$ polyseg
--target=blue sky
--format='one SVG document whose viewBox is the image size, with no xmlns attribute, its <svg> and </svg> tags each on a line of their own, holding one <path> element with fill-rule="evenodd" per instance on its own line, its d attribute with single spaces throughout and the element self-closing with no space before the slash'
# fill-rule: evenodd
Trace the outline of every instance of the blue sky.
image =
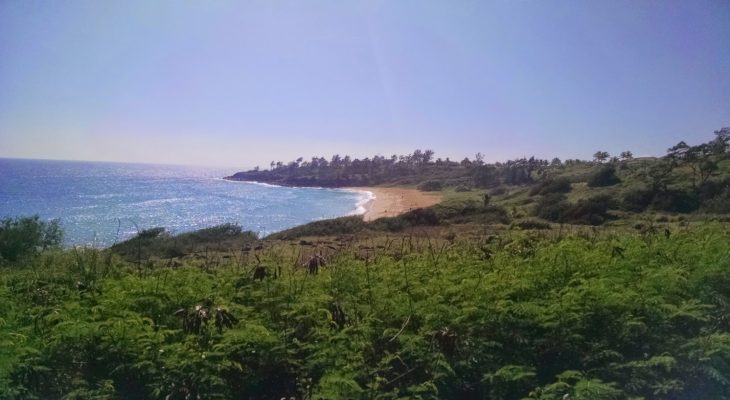
<svg viewBox="0 0 730 400">
<path fill-rule="evenodd" d="M 248 167 L 303 156 L 345 154 L 361 157 L 377 154 L 407 153 L 416 148 L 432 148 L 440 156 L 460 159 L 481 152 L 492 162 L 522 156 L 589 158 L 598 149 L 616 153 L 628 149 L 639 155 L 658 155 L 681 139 L 693 144 L 710 139 L 714 130 L 730 125 L 730 3 L 726 1 L 403 1 L 46 1 L 0 1 L 0 156 L 13 157 L 151 162 Z"/>
</svg>

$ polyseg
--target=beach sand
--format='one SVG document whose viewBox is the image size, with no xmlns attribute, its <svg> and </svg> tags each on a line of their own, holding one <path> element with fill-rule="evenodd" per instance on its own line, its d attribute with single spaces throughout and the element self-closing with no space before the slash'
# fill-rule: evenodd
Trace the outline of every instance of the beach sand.
<svg viewBox="0 0 730 400">
<path fill-rule="evenodd" d="M 434 193 L 423 192 L 416 189 L 398 188 L 370 187 L 356 187 L 351 189 L 367 191 L 372 192 L 376 197 L 365 205 L 364 221 L 371 221 L 383 217 L 389 217 L 396 216 L 414 209 L 428 207 L 436 204 L 441 201 L 441 195 Z"/>
</svg>

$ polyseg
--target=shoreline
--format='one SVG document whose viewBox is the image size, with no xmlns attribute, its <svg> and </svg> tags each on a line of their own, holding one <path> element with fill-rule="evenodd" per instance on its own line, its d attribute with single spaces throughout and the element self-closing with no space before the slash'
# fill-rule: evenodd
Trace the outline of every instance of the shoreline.
<svg viewBox="0 0 730 400">
<path fill-rule="evenodd" d="M 432 206 L 441 202 L 441 195 L 436 192 L 424 192 L 417 189 L 398 187 L 348 187 L 297 186 L 282 184 L 273 184 L 264 182 L 233 179 L 229 179 L 232 177 L 225 177 L 220 179 L 232 182 L 241 182 L 273 187 L 304 188 L 337 190 L 341 190 L 360 193 L 370 198 L 365 201 L 356 203 L 356 209 L 349 215 L 362 215 L 366 222 L 385 217 L 392 217 L 397 216 L 417 208 L 424 208 Z"/>
<path fill-rule="evenodd" d="M 362 206 L 366 211 L 362 213 L 364 221 L 372 221 L 379 218 L 386 217 L 393 217 L 418 208 L 424 208 L 432 206 L 441 202 L 441 195 L 430 192 L 423 192 L 416 189 L 393 187 L 347 187 L 346 189 L 363 192 L 370 192 L 374 197 Z"/>
</svg>

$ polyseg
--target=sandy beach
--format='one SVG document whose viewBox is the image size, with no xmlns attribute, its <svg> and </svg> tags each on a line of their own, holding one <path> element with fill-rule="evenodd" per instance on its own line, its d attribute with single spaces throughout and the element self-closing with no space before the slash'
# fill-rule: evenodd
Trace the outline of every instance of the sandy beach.
<svg viewBox="0 0 730 400">
<path fill-rule="evenodd" d="M 383 217 L 389 217 L 396 216 L 414 209 L 428 207 L 436 204 L 441 201 L 441 195 L 434 193 L 423 192 L 416 189 L 398 188 L 368 187 L 356 187 L 351 189 L 367 191 L 372 192 L 376 197 L 365 205 L 364 221 L 371 221 Z"/>
</svg>

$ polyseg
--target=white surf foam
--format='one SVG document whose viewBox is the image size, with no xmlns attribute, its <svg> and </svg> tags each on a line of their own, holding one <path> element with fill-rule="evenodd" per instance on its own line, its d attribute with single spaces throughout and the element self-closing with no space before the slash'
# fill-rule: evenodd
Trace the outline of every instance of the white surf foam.
<svg viewBox="0 0 730 400">
<path fill-rule="evenodd" d="M 355 205 L 355 209 L 347 215 L 361 215 L 366 213 L 368 204 L 376 199 L 376 197 L 374 193 L 370 191 L 354 189 L 341 189 L 349 192 L 359 193 L 359 198 Z"/>
</svg>

